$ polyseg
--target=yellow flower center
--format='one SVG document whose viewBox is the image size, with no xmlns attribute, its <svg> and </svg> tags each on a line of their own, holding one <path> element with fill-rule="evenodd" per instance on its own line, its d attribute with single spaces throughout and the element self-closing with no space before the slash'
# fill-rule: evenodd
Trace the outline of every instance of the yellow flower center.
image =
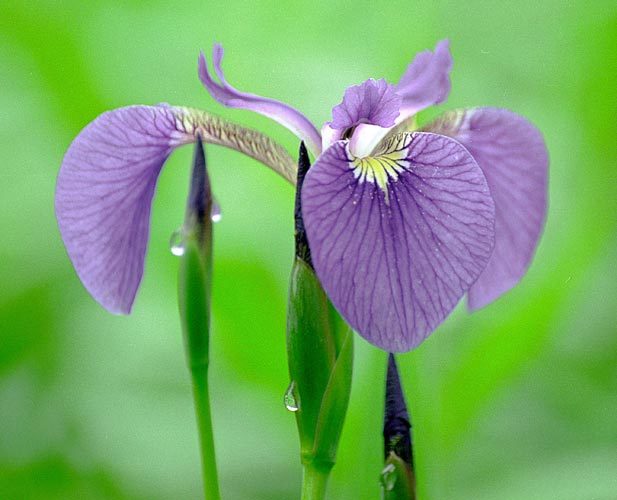
<svg viewBox="0 0 617 500">
<path fill-rule="evenodd" d="M 411 164 L 407 157 L 412 138 L 411 134 L 403 133 L 387 138 L 379 147 L 375 155 L 363 157 L 354 157 L 350 164 L 356 179 L 360 182 L 368 182 L 377 184 L 384 192 L 387 198 L 388 192 L 388 184 L 390 181 L 395 182 L 398 178 L 400 173 L 410 169 Z"/>
</svg>

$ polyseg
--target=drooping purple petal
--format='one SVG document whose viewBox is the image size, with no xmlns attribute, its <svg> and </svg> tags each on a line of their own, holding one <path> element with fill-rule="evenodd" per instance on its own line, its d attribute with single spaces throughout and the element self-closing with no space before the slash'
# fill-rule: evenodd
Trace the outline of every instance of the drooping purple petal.
<svg viewBox="0 0 617 500">
<path fill-rule="evenodd" d="M 330 125 L 333 129 L 344 130 L 354 127 L 359 124 L 370 124 L 385 128 L 394 126 L 401 104 L 401 98 L 394 90 L 393 86 L 389 84 L 383 79 L 378 80 L 370 79 L 359 85 L 351 86 L 346 89 L 342 102 L 332 109 L 333 119 Z"/>
<path fill-rule="evenodd" d="M 538 243 L 544 224 L 547 208 L 548 153 L 542 136 L 538 129 L 525 119 L 507 110 L 494 108 L 479 108 L 448 112 L 425 129 L 453 137 L 466 147 L 483 170 L 495 202 L 495 248 L 486 268 L 469 291 L 468 306 L 471 310 L 481 308 L 496 299 L 515 285 L 527 271 Z"/>
<path fill-rule="evenodd" d="M 331 300 L 350 325 L 370 342 L 390 352 L 408 350 L 416 346 L 442 322 L 486 266 L 493 247 L 494 206 L 484 175 L 469 153 L 457 142 L 447 137 L 426 133 L 402 134 L 388 141 L 373 158 L 353 158 L 345 141 L 337 142 L 321 155 L 305 177 L 302 200 L 303 216 L 316 272 Z"/>
<path fill-rule="evenodd" d="M 148 239 L 151 202 L 161 167 L 174 147 L 181 139 L 172 108 L 135 106 L 104 113 L 86 127 L 72 143 L 64 158 L 57 182 L 55 205 L 60 230 L 70 258 L 82 282 L 94 298 L 109 311 L 116 313 L 129 313 L 143 273 L 144 259 Z"/>
<path fill-rule="evenodd" d="M 213 67 L 221 83 L 217 83 L 209 72 L 204 54 L 200 52 L 199 61 L 199 78 L 212 97 L 220 103 L 227 107 L 245 109 L 253 111 L 273 119 L 290 130 L 301 139 L 305 141 L 308 146 L 316 156 L 321 153 L 321 138 L 315 126 L 300 112 L 288 105 L 276 100 L 238 91 L 227 82 L 224 76 L 221 65 L 223 56 L 223 47 L 219 44 L 215 44 L 213 50 Z"/>
<path fill-rule="evenodd" d="M 280 146 L 258 132 L 234 125 L 200 111 L 162 105 L 158 106 L 132 106 L 104 113 L 87 126 L 73 141 L 64 158 L 57 181 L 55 204 L 59 228 L 70 258 L 82 282 L 95 299 L 113 313 L 129 313 L 143 273 L 144 260 L 148 238 L 151 203 L 157 179 L 163 164 L 174 147 L 193 141 L 198 132 L 206 142 L 228 146 L 263 162 L 289 179 L 295 175 L 295 163 Z"/>
<path fill-rule="evenodd" d="M 451 85 L 449 77 L 453 62 L 449 49 L 449 40 L 442 40 L 436 46 L 434 52 L 428 50 L 418 53 L 401 78 L 395 88 L 397 93 L 403 98 L 403 103 L 397 123 L 429 106 L 445 101 L 450 91 Z"/>
</svg>

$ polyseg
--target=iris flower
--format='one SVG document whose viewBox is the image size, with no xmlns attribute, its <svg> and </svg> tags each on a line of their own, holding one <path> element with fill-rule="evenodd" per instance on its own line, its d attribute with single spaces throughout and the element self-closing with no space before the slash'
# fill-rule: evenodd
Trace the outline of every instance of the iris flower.
<svg viewBox="0 0 617 500">
<path fill-rule="evenodd" d="M 444 102 L 449 93 L 452 62 L 448 41 L 440 41 L 434 51 L 419 52 L 396 84 L 372 79 L 346 89 L 342 102 L 332 109 L 332 119 L 319 130 L 300 112 L 282 102 L 239 91 L 227 82 L 222 70 L 223 48 L 215 44 L 212 74 L 202 53 L 199 58 L 199 77 L 211 96 L 226 107 L 251 110 L 276 120 L 304 140 L 316 159 L 306 176 L 302 192 L 302 211 L 315 271 L 333 304 L 353 328 L 374 345 L 392 352 L 406 351 L 420 344 L 447 316 L 466 293 L 470 311 L 486 306 L 516 284 L 524 275 L 533 257 L 546 217 L 548 156 L 541 133 L 527 120 L 507 110 L 488 107 L 452 110 L 420 128 L 414 118 L 420 110 Z M 204 112 L 188 108 L 160 105 L 127 107 L 101 114 L 78 135 L 66 153 L 57 182 L 56 212 L 62 236 L 77 273 L 90 293 L 107 309 L 116 313 L 129 313 L 142 276 L 148 236 L 151 201 L 162 165 L 175 147 L 192 142 L 198 132 L 205 142 L 228 146 L 261 161 L 294 183 L 296 164 L 281 146 L 258 132 L 233 125 Z"/>
</svg>

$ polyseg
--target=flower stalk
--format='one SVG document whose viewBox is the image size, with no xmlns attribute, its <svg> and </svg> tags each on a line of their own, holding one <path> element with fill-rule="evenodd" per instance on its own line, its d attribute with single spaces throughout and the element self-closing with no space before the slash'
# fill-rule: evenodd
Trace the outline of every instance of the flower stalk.
<svg viewBox="0 0 617 500">
<path fill-rule="evenodd" d="M 333 464 L 326 464 L 323 468 L 314 463 L 305 463 L 303 470 L 303 478 L 301 500 L 324 499 L 330 472 L 332 468 Z"/>
<path fill-rule="evenodd" d="M 182 228 L 182 246 L 179 271 L 179 307 L 188 366 L 190 371 L 200 441 L 204 494 L 205 500 L 219 500 L 220 496 L 213 435 L 208 382 L 210 314 L 210 303 L 212 272 L 212 224 L 211 220 L 212 200 L 209 180 L 207 174 L 203 147 L 200 136 L 196 141 L 190 190 L 184 224 Z"/>
<path fill-rule="evenodd" d="M 301 205 L 301 190 L 304 177 L 310 165 L 307 151 L 302 143 L 300 150 L 295 213 L 296 231 L 296 255 L 292 269 L 289 296 L 287 332 L 287 343 L 289 370 L 295 414 L 300 440 L 303 475 L 302 500 L 319 500 L 324 498 L 329 474 L 335 462 L 337 450 L 347 408 L 351 386 L 353 357 L 353 338 L 351 330 L 341 318 L 329 301 L 312 267 L 311 255 L 303 225 Z"/>
</svg>

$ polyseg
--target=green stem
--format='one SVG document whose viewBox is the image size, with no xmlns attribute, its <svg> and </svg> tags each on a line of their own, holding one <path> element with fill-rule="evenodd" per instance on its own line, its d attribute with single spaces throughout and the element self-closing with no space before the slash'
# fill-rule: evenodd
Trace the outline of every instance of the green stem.
<svg viewBox="0 0 617 500">
<path fill-rule="evenodd" d="M 191 375 L 195 408 L 199 435 L 205 500 L 219 500 L 220 498 L 213 435 L 208 383 L 210 302 L 211 261 L 208 257 L 212 246 L 206 246 L 205 250 L 198 248 L 194 240 L 188 237 L 185 246 L 185 253 L 181 261 L 179 277 L 179 299 L 180 313 L 183 330 L 187 362 Z M 202 251 L 208 252 L 203 256 Z"/>
<path fill-rule="evenodd" d="M 212 222 L 210 216 L 212 209 L 212 199 L 204 152 L 201 138 L 198 134 L 194 155 L 190 189 L 184 223 L 181 229 L 183 251 L 181 255 L 179 270 L 178 302 L 184 340 L 187 362 L 191 375 L 195 408 L 199 435 L 203 478 L 204 496 L 206 500 L 220 500 L 213 434 L 208 381 L 210 317 L 210 300 L 212 276 Z"/>
<path fill-rule="evenodd" d="M 320 467 L 313 463 L 306 463 L 304 466 L 302 492 L 301 500 L 324 500 L 326 489 L 331 467 Z"/>
<path fill-rule="evenodd" d="M 196 414 L 200 440 L 200 446 L 204 488 L 204 496 L 206 500 L 219 500 L 220 496 L 213 435 L 208 383 L 207 376 L 208 369 L 207 365 L 191 366 L 191 373 Z"/>
</svg>

